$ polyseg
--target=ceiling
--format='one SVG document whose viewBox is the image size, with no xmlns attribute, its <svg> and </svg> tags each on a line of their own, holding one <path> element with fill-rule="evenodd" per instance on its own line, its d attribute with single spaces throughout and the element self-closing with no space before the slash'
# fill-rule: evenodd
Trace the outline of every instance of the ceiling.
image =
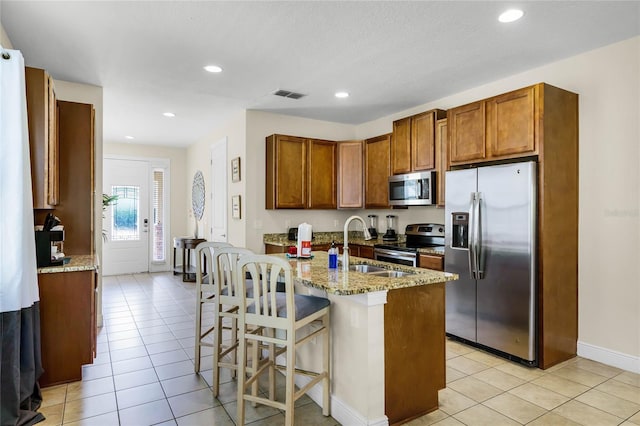
<svg viewBox="0 0 640 426">
<path fill-rule="evenodd" d="M 14 47 L 22 51 L 27 65 L 47 69 L 55 79 L 103 86 L 104 142 L 127 142 L 185 147 L 207 135 L 233 113 L 246 108 L 357 125 L 516 73 L 640 34 L 640 1 L 517 1 L 513 2 L 493 1 L 346 1 L 236 2 L 200 1 L 0 1 L 0 20 Z M 498 23 L 497 16 L 507 8 L 517 6 L 526 12 L 521 20 L 508 24 Z M 299 101 L 272 95 L 278 88 L 306 94 Z M 202 69 L 211 63 L 223 67 L 223 73 L 211 74 Z M 347 99 L 335 99 L 334 92 L 342 90 L 351 93 Z M 163 112 L 175 112 L 175 118 L 163 117 Z M 125 140 L 125 134 L 136 137 L 131 141 Z"/>
</svg>

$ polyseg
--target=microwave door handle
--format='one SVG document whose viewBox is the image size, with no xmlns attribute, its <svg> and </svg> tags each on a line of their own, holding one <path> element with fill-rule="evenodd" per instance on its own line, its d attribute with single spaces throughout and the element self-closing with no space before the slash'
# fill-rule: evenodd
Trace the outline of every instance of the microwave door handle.
<svg viewBox="0 0 640 426">
<path fill-rule="evenodd" d="M 476 264 L 475 245 L 474 241 L 475 233 L 474 219 L 475 213 L 476 193 L 474 192 L 470 194 L 470 203 L 468 221 L 468 258 L 469 266 L 470 278 L 476 280 Z"/>
</svg>

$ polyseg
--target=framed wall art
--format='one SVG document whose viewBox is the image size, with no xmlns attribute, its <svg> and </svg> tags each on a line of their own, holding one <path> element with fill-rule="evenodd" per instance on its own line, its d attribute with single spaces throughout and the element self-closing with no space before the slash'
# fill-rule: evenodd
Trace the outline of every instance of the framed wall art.
<svg viewBox="0 0 640 426">
<path fill-rule="evenodd" d="M 236 157 L 231 160 L 232 182 L 239 182 L 241 179 L 241 172 L 240 157 Z"/>
<path fill-rule="evenodd" d="M 234 195 L 236 196 L 232 196 L 232 204 L 231 202 L 232 208 L 232 218 L 237 219 L 241 219 L 241 196 L 239 195 Z"/>
</svg>

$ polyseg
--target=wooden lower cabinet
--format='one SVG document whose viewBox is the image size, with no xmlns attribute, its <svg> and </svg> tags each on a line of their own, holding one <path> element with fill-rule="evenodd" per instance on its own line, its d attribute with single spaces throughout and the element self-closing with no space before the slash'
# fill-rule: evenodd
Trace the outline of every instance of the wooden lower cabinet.
<svg viewBox="0 0 640 426">
<path fill-rule="evenodd" d="M 387 302 L 384 306 L 385 390 L 385 412 L 390 425 L 401 424 L 430 412 L 438 409 L 438 391 L 446 386 L 445 365 L 445 283 L 427 285 L 391 290 L 387 294 Z"/>
<path fill-rule="evenodd" d="M 38 274 L 40 303 L 41 342 L 42 364 L 45 371 L 39 380 L 41 387 L 82 380 L 82 365 L 92 363 L 95 355 L 96 336 L 95 289 L 95 270 L 86 271 L 51 273 Z"/>
<path fill-rule="evenodd" d="M 444 257 L 440 255 L 436 255 L 420 254 L 419 259 L 418 267 L 423 268 L 430 269 L 440 271 L 444 271 Z"/>
</svg>

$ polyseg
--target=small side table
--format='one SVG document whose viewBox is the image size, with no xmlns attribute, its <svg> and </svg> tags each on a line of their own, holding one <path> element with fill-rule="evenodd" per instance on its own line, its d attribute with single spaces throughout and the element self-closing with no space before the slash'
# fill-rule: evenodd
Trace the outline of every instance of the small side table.
<svg viewBox="0 0 640 426">
<path fill-rule="evenodd" d="M 190 262 L 190 251 L 195 248 L 199 243 L 207 241 L 205 239 L 186 237 L 175 237 L 173 240 L 173 275 L 182 274 L 182 278 L 183 282 L 196 282 L 196 271 L 195 264 L 193 267 Z M 176 265 L 176 249 L 182 249 L 182 265 Z M 206 263 L 204 271 L 206 274 Z"/>
</svg>

